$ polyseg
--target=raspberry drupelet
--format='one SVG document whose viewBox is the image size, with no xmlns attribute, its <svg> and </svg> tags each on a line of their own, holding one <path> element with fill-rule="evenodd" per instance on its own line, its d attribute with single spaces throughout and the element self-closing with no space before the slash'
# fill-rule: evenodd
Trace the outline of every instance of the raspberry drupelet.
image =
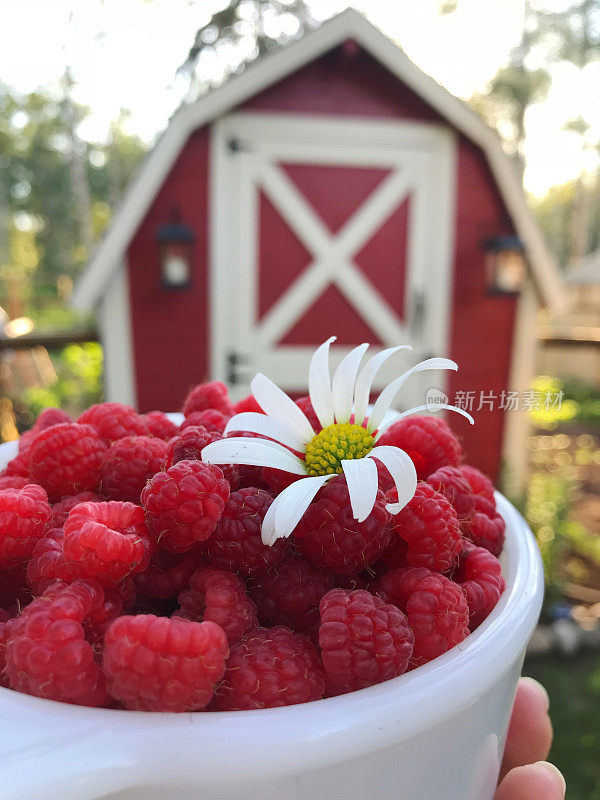
<svg viewBox="0 0 600 800">
<path fill-rule="evenodd" d="M 482 472 L 478 469 L 470 465 L 465 464 L 460 466 L 460 470 L 462 475 L 468 483 L 474 495 L 481 495 L 490 501 L 495 506 L 494 489 L 493 485 L 489 478 Z"/>
<path fill-rule="evenodd" d="M 179 430 L 182 431 L 191 426 L 202 427 L 209 431 L 213 431 L 222 435 L 230 417 L 226 416 L 221 412 L 215 409 L 206 409 L 202 411 L 193 412 L 187 416 L 181 424 Z"/>
<path fill-rule="evenodd" d="M 39 697 L 86 706 L 101 706 L 107 702 L 103 673 L 95 660 L 93 647 L 85 635 L 84 625 L 103 605 L 105 598 L 101 587 L 94 582 L 78 580 L 69 585 L 58 581 L 53 582 L 40 597 L 32 601 L 11 624 L 6 647 L 6 670 L 11 688 Z"/>
<path fill-rule="evenodd" d="M 320 604 L 321 622 L 319 632 L 319 642 L 326 675 L 327 694 L 336 695 L 364 688 L 398 676 L 406 672 L 413 649 L 414 636 L 405 615 L 397 606 L 385 603 L 378 597 L 365 590 L 348 591 L 341 589 L 334 589 L 323 597 Z"/>
<path fill-rule="evenodd" d="M 429 416 L 410 416 L 400 420 L 389 427 L 382 435 L 378 442 L 380 446 L 389 445 L 399 448 L 407 453 L 413 462 L 420 480 L 426 480 L 430 474 L 445 466 L 458 466 L 461 456 L 461 450 L 460 445 L 449 426 L 442 418 Z"/>
<path fill-rule="evenodd" d="M 70 496 L 64 497 L 63 499 L 52 505 L 52 512 L 51 527 L 56 528 L 63 527 L 70 512 L 76 505 L 85 502 L 102 502 L 106 499 L 101 495 L 95 492 L 86 491 Z"/>
<path fill-rule="evenodd" d="M 102 439 L 109 445 L 113 442 L 126 436 L 137 435 L 148 435 L 148 429 L 144 419 L 131 407 L 125 404 L 109 402 L 93 405 L 81 414 L 77 421 L 78 423 L 94 425 Z"/>
<path fill-rule="evenodd" d="M 222 438 L 218 431 L 209 431 L 201 426 L 190 426 L 183 428 L 168 443 L 165 465 L 166 470 L 174 464 L 184 460 L 201 460 L 202 449 L 209 444 Z M 232 491 L 239 487 L 239 468 L 234 465 L 219 465 L 224 477 L 229 484 Z"/>
<path fill-rule="evenodd" d="M 151 558 L 149 567 L 143 572 L 135 576 L 135 584 L 138 594 L 143 597 L 164 600 L 174 598 L 187 587 L 190 577 L 202 562 L 199 556 L 193 551 L 182 554 L 174 554 L 157 548 Z"/>
<path fill-rule="evenodd" d="M 315 648 L 306 637 L 281 626 L 270 628 L 257 628 L 247 634 L 237 643 L 232 646 L 224 679 L 216 692 L 216 702 L 218 710 L 237 710 L 279 707 L 318 700 L 323 697 L 325 686 L 323 667 Z"/>
<path fill-rule="evenodd" d="M 110 625 L 106 633 L 103 666 L 110 695 L 130 710 L 174 712 L 200 711 L 210 703 L 216 686 L 224 675 L 228 650 L 227 639 L 222 629 L 210 621 L 199 623 L 177 617 L 168 618 L 145 614 L 133 616 L 121 616 Z"/>
<path fill-rule="evenodd" d="M 475 500 L 470 486 L 459 468 L 448 466 L 437 470 L 428 477 L 427 482 L 438 492 L 443 495 L 453 507 L 460 523 L 467 521 L 472 516 L 475 506 Z"/>
<path fill-rule="evenodd" d="M 388 545 L 391 535 L 391 515 L 387 512 L 384 494 L 379 490 L 371 513 L 364 522 L 359 522 L 353 518 L 346 481 L 343 475 L 336 475 L 319 492 L 294 530 L 294 538 L 297 548 L 313 563 L 338 575 L 352 575 L 378 560 Z"/>
<path fill-rule="evenodd" d="M 402 568 L 389 572 L 381 578 L 376 587 L 377 592 L 383 599 L 396 605 L 405 612 L 415 638 L 411 667 L 417 667 L 432 660 L 463 641 L 468 634 L 469 610 L 465 594 L 460 586 L 441 574 L 432 572 L 425 568 Z"/>
<path fill-rule="evenodd" d="M 229 398 L 227 387 L 222 382 L 211 382 L 196 385 L 189 393 L 184 402 L 183 409 L 183 413 L 186 418 L 193 412 L 200 412 L 209 409 L 215 409 L 228 418 L 234 415 L 234 411 L 233 406 Z"/>
<path fill-rule="evenodd" d="M 141 417 L 149 435 L 156 437 L 165 441 L 167 441 L 177 434 L 178 426 L 167 417 L 167 415 L 159 411 L 153 411 L 142 415 Z"/>
<path fill-rule="evenodd" d="M 145 510 L 148 527 L 155 540 L 167 551 L 183 553 L 211 536 L 222 515 L 230 493 L 230 487 L 219 468 L 199 461 L 179 461 L 165 471 L 157 473 L 141 492 L 141 501 Z"/>
<path fill-rule="evenodd" d="M 45 492 L 39 485 L 31 484 L 19 489 L 4 489 L 0 491 L 0 566 L 9 568 L 29 560 L 37 542 L 44 537 L 47 528 L 51 517 L 51 509 Z"/>
<path fill-rule="evenodd" d="M 483 494 L 476 494 L 475 499 L 475 507 L 472 516 L 462 524 L 463 535 L 475 545 L 486 549 L 496 556 L 500 555 L 504 542 L 506 522 L 496 510 L 495 501 L 491 501 Z"/>
<path fill-rule="evenodd" d="M 319 604 L 324 595 L 335 587 L 336 580 L 333 574 L 318 567 L 298 555 L 288 555 L 278 566 L 276 570 L 258 578 L 251 583 L 250 595 L 256 603 L 261 624 L 266 625 L 282 625 L 303 633 L 316 642 L 319 623 Z"/>
<path fill-rule="evenodd" d="M 64 423 L 47 428 L 36 437 L 27 451 L 30 475 L 33 481 L 44 487 L 52 503 L 65 497 L 83 492 L 96 490 L 99 480 L 99 473 L 106 446 L 98 434 L 96 428 L 90 425 L 74 423 Z"/>
<path fill-rule="evenodd" d="M 114 442 L 105 455 L 100 470 L 100 490 L 108 499 L 127 501 L 139 504 L 141 491 L 151 477 L 161 470 L 164 464 L 167 452 L 167 444 L 159 438 L 146 436 L 127 436 Z"/>
<path fill-rule="evenodd" d="M 457 516 L 455 511 L 446 498 L 425 482 L 419 482 L 413 497 L 401 511 L 393 517 L 392 528 L 396 538 L 400 538 L 407 546 L 406 551 L 402 550 L 402 556 L 410 567 L 424 567 L 437 572 L 445 572 L 455 566 L 462 548 L 462 538 Z M 383 559 L 392 566 L 397 558 L 396 545 L 392 539 L 390 558 L 389 562 L 384 552 Z M 388 499 L 392 502 L 397 502 L 397 493 L 395 489 L 389 492 Z"/>
<path fill-rule="evenodd" d="M 505 587 L 505 583 L 501 573 L 501 568 L 499 560 L 487 550 L 483 548 L 471 546 L 466 548 L 461 556 L 458 568 L 452 575 L 453 580 L 460 585 L 465 593 L 469 609 L 469 626 L 471 631 L 475 630 L 487 617 L 496 605 Z"/>
<path fill-rule="evenodd" d="M 78 577 L 95 579 L 104 584 L 113 584 L 144 570 L 148 567 L 153 544 L 149 537 L 142 508 L 129 502 L 110 501 L 103 503 L 83 503 L 72 509 L 65 523 L 62 546 L 65 563 L 72 574 Z"/>
<path fill-rule="evenodd" d="M 264 545 L 261 538 L 261 527 L 266 513 L 273 500 L 269 493 L 261 489 L 250 487 L 233 492 L 226 504 L 221 518 L 217 524 L 214 533 L 207 542 L 206 553 L 208 559 L 213 565 L 236 572 L 244 577 L 253 577 L 270 572 L 283 558 L 287 549 L 287 541 L 279 540 L 271 547 Z"/>
<path fill-rule="evenodd" d="M 212 621 L 222 628 L 230 645 L 240 640 L 244 634 L 258 625 L 256 606 L 247 596 L 246 587 L 242 579 L 230 571 L 208 566 L 199 568 L 191 577 L 188 588 L 179 594 L 178 600 L 180 607 L 176 613 L 177 615 L 197 622 Z"/>
</svg>

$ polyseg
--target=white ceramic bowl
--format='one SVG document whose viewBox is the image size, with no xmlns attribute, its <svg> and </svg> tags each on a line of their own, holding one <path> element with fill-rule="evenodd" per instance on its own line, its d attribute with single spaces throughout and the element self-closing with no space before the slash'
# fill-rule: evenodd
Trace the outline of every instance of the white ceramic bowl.
<svg viewBox="0 0 600 800">
<path fill-rule="evenodd" d="M 241 712 L 162 714 L 81 708 L 32 697 L 0 688 L 0 796 L 5 800 L 323 800 L 489 800 L 493 796 L 512 702 L 526 646 L 536 624 L 543 598 L 543 570 L 537 546 L 524 520 L 504 497 L 497 495 L 499 509 L 507 524 L 502 570 L 508 587 L 493 612 L 473 635 L 437 660 L 394 680 L 343 696 L 280 709 Z M 13 445 L 0 447 L 0 466 L 14 454 Z"/>
</svg>

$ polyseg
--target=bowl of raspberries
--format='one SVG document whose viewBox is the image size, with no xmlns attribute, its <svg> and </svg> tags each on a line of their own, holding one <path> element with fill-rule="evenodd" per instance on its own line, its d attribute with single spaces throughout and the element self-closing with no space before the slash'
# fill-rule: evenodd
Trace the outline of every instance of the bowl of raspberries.
<svg viewBox="0 0 600 800">
<path fill-rule="evenodd" d="M 255 376 L 250 396 L 234 404 L 222 382 L 200 383 L 189 391 L 180 414 L 145 413 L 113 401 L 92 406 L 75 420 L 59 409 L 46 409 L 19 441 L 0 446 L 0 733 L 0 772 L 5 800 L 145 800 L 335 798 L 486 800 L 493 797 L 512 700 L 525 649 L 540 611 L 544 579 L 539 555 L 526 523 L 483 473 L 469 465 L 448 422 L 425 405 L 399 413 L 392 409 L 400 389 L 415 371 L 457 369 L 449 359 L 429 358 L 400 375 L 371 403 L 372 385 L 380 365 L 406 347 L 387 348 L 366 361 L 366 345 L 351 350 L 329 376 L 330 339 L 314 352 L 308 376 L 309 395 L 292 400 L 264 375 Z"/>
</svg>

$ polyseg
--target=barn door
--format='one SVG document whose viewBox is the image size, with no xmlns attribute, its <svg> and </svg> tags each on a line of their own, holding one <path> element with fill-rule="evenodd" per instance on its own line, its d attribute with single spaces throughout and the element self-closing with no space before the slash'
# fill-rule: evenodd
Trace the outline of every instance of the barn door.
<svg viewBox="0 0 600 800">
<path fill-rule="evenodd" d="M 314 348 L 334 332 L 339 337 L 331 361 L 340 360 L 351 347 L 367 340 L 377 347 L 409 343 L 414 352 L 391 359 L 381 371 L 376 389 L 422 357 L 447 354 L 454 199 L 454 147 L 452 134 L 437 126 L 352 118 L 304 117 L 293 115 L 235 114 L 218 122 L 213 128 L 211 257 L 212 293 L 212 370 L 214 377 L 226 381 L 237 398 L 247 393 L 252 375 L 261 370 L 288 392 L 305 392 L 308 363 Z M 427 387 L 444 387 L 444 376 L 427 374 L 412 379 L 402 399 L 402 405 L 423 403 Z"/>
</svg>

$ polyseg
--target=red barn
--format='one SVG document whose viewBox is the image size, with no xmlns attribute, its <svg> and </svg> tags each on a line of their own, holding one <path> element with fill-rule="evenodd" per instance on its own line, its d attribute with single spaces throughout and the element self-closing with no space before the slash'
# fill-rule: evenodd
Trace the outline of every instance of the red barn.
<svg viewBox="0 0 600 800">
<path fill-rule="evenodd" d="M 451 356 L 461 366 L 458 375 L 414 375 L 400 400 L 402 406 L 423 403 L 428 389 L 437 388 L 470 406 L 478 422 L 473 430 L 461 419 L 455 420 L 470 460 L 496 476 L 502 455 L 522 449 L 522 413 L 504 414 L 501 392 L 525 390 L 531 373 L 534 342 L 532 318 L 538 303 L 557 305 L 561 290 L 556 271 L 524 198 L 521 183 L 497 136 L 466 106 L 417 68 L 399 48 L 355 11 L 346 11 L 286 48 L 266 56 L 221 87 L 178 111 L 139 173 L 75 292 L 75 306 L 97 310 L 105 350 L 106 398 L 132 403 L 142 410 L 178 408 L 191 384 L 209 378 L 227 381 L 235 397 L 246 395 L 252 375 L 261 370 L 290 393 L 305 393 L 308 359 L 314 348 L 334 332 L 339 337 L 332 353 L 338 360 L 353 346 L 367 340 L 377 347 L 410 342 L 414 351 L 381 371 L 381 385 L 401 369 L 431 354 Z"/>
</svg>

